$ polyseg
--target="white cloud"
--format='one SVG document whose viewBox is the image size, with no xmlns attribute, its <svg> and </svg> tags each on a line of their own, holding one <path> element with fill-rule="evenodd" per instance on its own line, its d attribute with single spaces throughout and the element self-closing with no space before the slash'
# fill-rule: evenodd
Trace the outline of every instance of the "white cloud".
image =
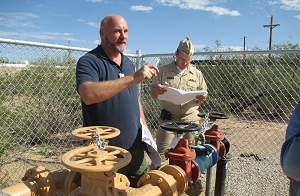
<svg viewBox="0 0 300 196">
<path fill-rule="evenodd" d="M 184 9 L 202 9 L 206 6 L 213 4 L 211 1 L 212 0 L 200 0 L 202 1 L 196 0 L 156 0 L 156 2 L 167 6 L 177 6 Z"/>
<path fill-rule="evenodd" d="M 299 19 L 300 19 L 300 15 L 296 15 L 295 17 Z"/>
<path fill-rule="evenodd" d="M 195 51 L 201 50 L 206 47 L 207 47 L 207 45 L 199 44 L 194 44 Z"/>
<path fill-rule="evenodd" d="M 101 44 L 100 43 L 100 40 L 95 40 L 93 43 L 97 45 Z"/>
<path fill-rule="evenodd" d="M 48 40 L 64 40 L 75 41 L 77 40 L 71 37 L 73 35 L 72 33 L 68 33 L 52 32 L 22 32 L 21 35 L 24 36 L 37 39 Z"/>
<path fill-rule="evenodd" d="M 225 46 L 227 47 L 223 47 L 225 51 L 242 51 L 245 49 L 243 47 L 239 46 Z"/>
<path fill-rule="evenodd" d="M 100 28 L 100 23 L 90 22 L 86 22 L 87 25 L 92 27 L 99 28 Z M 79 18 L 76 20 L 79 22 L 85 22 L 83 19 Z"/>
<path fill-rule="evenodd" d="M 8 13 L 0 12 L 0 26 L 15 27 L 15 26 L 20 27 L 32 27 L 34 26 L 32 22 L 24 22 L 24 20 L 30 19 L 39 18 L 39 16 L 31 13 L 23 12 L 14 12 Z"/>
<path fill-rule="evenodd" d="M 13 37 L 18 39 L 27 40 L 33 38 L 33 39 L 46 40 L 62 40 L 75 41 L 79 41 L 71 36 L 73 36 L 73 34 L 72 33 L 68 33 L 52 32 L 16 32 L 0 31 L 0 37 Z"/>
<path fill-rule="evenodd" d="M 103 1 L 101 0 L 86 0 L 86 1 L 95 3 L 99 3 Z"/>
<path fill-rule="evenodd" d="M 300 0 L 281 0 L 281 3 L 284 5 L 280 6 L 284 9 L 289 10 L 300 10 Z"/>
<path fill-rule="evenodd" d="M 38 18 L 38 16 L 34 14 L 25 12 L 16 12 L 6 13 L 0 12 L 1 15 L 6 16 L 8 17 L 6 18 L 10 18 L 18 20 L 30 18 Z"/>
<path fill-rule="evenodd" d="M 273 1 L 269 1 L 269 4 L 281 4 L 281 8 L 287 10 L 300 10 L 300 0 L 277 0 Z"/>
<path fill-rule="evenodd" d="M 129 8 L 133 11 L 144 11 L 149 12 L 154 8 L 147 6 L 137 5 L 139 6 L 132 6 Z"/>
<path fill-rule="evenodd" d="M 232 11 L 226 8 L 214 6 L 210 7 L 205 8 L 205 10 L 210 11 L 218 15 L 225 15 L 236 16 L 240 16 L 240 13 L 239 12 L 234 10 L 235 11 Z"/>
<path fill-rule="evenodd" d="M 236 10 L 230 10 L 227 8 L 221 7 L 215 5 L 219 2 L 218 1 L 208 0 L 156 0 L 157 3 L 167 6 L 176 6 L 182 9 L 187 9 L 200 10 L 213 12 L 214 14 L 221 15 L 240 16 L 240 13 Z"/>
<path fill-rule="evenodd" d="M 222 46 L 220 47 L 216 50 L 215 49 L 214 47 L 210 47 L 206 45 L 194 45 L 195 50 L 196 52 L 201 51 L 205 51 L 205 48 L 208 47 L 209 49 L 209 51 L 239 51 L 243 51 L 243 47 L 239 46 Z"/>
<path fill-rule="evenodd" d="M 17 34 L 16 32 L 2 31 L 0 31 L 0 37 L 12 37 Z"/>
<path fill-rule="evenodd" d="M 98 28 L 100 28 L 100 23 L 90 22 L 88 22 L 87 25 Z"/>
</svg>

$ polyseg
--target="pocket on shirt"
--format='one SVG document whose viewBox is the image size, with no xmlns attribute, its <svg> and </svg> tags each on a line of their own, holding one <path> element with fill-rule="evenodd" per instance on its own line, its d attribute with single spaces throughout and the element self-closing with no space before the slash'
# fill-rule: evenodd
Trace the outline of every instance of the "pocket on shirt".
<svg viewBox="0 0 300 196">
<path fill-rule="evenodd" d="M 192 80 L 188 80 L 186 85 L 187 87 L 187 91 L 195 91 L 200 89 L 197 89 L 198 86 L 196 81 Z"/>
</svg>

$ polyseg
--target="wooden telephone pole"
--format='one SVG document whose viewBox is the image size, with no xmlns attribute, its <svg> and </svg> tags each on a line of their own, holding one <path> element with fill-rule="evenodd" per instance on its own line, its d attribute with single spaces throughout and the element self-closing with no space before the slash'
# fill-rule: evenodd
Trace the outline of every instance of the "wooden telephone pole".
<svg viewBox="0 0 300 196">
<path fill-rule="evenodd" d="M 269 50 L 273 49 L 272 48 L 272 29 L 276 27 L 276 26 L 280 26 L 280 24 L 273 24 L 273 15 L 271 15 L 271 20 L 270 25 L 263 25 L 263 27 L 269 27 L 270 29 L 269 45 Z"/>
<path fill-rule="evenodd" d="M 243 48 L 245 52 L 246 44 L 246 38 L 248 37 L 244 36 L 244 45 Z"/>
</svg>

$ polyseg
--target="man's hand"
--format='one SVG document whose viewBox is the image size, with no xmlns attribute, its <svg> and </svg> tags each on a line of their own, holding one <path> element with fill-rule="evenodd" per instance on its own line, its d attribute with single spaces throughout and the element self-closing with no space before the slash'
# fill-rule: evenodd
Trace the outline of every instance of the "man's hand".
<svg viewBox="0 0 300 196">
<path fill-rule="evenodd" d="M 150 93 L 152 98 L 157 99 L 159 95 L 164 94 L 167 90 L 165 89 L 163 85 L 159 84 L 158 84 L 154 87 L 156 88 L 152 88 Z"/>
<path fill-rule="evenodd" d="M 198 104 L 202 104 L 205 100 L 206 102 L 207 95 L 197 95 L 196 97 L 196 101 Z"/>
<path fill-rule="evenodd" d="M 139 83 L 143 81 L 144 80 L 150 79 L 156 76 L 159 71 L 159 69 L 154 65 L 145 65 L 142 67 L 137 71 L 133 74 L 133 75 L 135 82 L 135 83 Z"/>
<path fill-rule="evenodd" d="M 159 95 L 163 94 L 167 91 L 164 87 L 163 85 L 159 84 L 158 83 L 155 89 L 157 95 Z"/>
</svg>

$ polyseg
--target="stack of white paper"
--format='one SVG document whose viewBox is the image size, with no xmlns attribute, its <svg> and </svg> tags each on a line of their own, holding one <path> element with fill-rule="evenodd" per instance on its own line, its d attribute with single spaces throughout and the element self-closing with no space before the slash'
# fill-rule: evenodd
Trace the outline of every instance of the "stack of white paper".
<svg viewBox="0 0 300 196">
<path fill-rule="evenodd" d="M 140 121 L 142 125 L 142 141 L 146 143 L 149 151 L 148 155 L 151 160 L 153 165 L 156 167 L 160 166 L 161 164 L 161 158 L 158 152 L 157 151 L 157 146 L 155 141 L 153 140 L 152 135 L 148 128 L 143 124 L 141 118 Z"/>
<path fill-rule="evenodd" d="M 158 99 L 163 100 L 169 101 L 175 103 L 173 104 L 179 105 L 187 102 L 196 98 L 197 95 L 206 95 L 208 92 L 205 90 L 191 91 L 187 91 L 181 90 L 174 88 L 166 86 L 164 87 L 167 91 L 163 94 L 158 96 Z"/>
</svg>

